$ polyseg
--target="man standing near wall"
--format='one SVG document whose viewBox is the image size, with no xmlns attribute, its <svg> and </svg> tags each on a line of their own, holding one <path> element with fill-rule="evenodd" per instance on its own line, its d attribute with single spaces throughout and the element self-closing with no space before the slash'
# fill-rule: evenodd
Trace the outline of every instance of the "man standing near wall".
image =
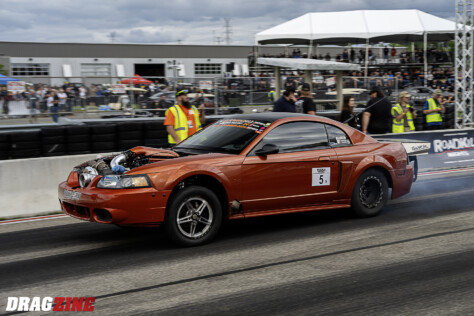
<svg viewBox="0 0 474 316">
<path fill-rule="evenodd" d="M 205 117 L 204 104 L 199 105 L 199 110 L 195 106 L 190 104 L 187 94 L 187 90 L 178 90 L 176 93 L 176 102 L 178 103 L 171 107 L 166 111 L 164 124 L 168 133 L 168 142 L 170 146 L 173 146 L 200 130 L 205 122 Z"/>
<path fill-rule="evenodd" d="M 389 133 L 392 127 L 391 102 L 385 98 L 383 93 L 378 87 L 374 87 L 370 92 L 371 99 L 367 104 L 366 110 L 364 112 L 362 118 L 362 130 L 364 133 L 377 134 L 382 134 Z"/>
<path fill-rule="evenodd" d="M 423 113 L 425 114 L 426 124 L 427 130 L 437 130 L 442 128 L 443 121 L 440 112 L 445 112 L 445 109 L 442 103 L 439 101 L 442 95 L 442 91 L 440 89 L 436 89 L 434 93 L 432 98 L 427 99 L 425 103 Z"/>
</svg>

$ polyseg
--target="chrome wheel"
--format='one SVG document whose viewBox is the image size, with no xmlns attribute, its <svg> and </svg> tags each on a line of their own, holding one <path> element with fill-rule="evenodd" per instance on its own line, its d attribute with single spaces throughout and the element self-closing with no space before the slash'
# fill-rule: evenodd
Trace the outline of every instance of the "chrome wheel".
<svg viewBox="0 0 474 316">
<path fill-rule="evenodd" d="M 176 222 L 178 228 L 181 234 L 188 238 L 196 239 L 200 238 L 208 233 L 213 223 L 214 213 L 210 204 L 204 199 L 200 197 L 191 197 L 182 202 L 177 211 Z"/>
</svg>

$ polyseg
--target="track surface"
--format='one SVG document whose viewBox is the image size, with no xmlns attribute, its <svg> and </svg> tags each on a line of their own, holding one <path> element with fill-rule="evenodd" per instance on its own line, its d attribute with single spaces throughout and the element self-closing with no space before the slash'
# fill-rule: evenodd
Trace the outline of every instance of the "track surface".
<svg viewBox="0 0 474 316">
<path fill-rule="evenodd" d="M 6 314 L 5 305 L 9 296 L 44 296 L 96 297 L 94 315 L 183 315 L 302 315 L 474 315 L 474 170 L 459 173 L 424 176 L 419 178 L 409 195 L 390 202 L 378 218 L 354 219 L 348 210 L 325 211 L 278 216 L 231 222 L 212 244 L 195 248 L 177 248 L 165 241 L 159 229 L 141 229 L 125 230 L 112 226 L 77 221 L 66 217 L 62 218 L 0 225 L 0 314 Z M 45 312 L 17 313 L 39 315 Z"/>
</svg>

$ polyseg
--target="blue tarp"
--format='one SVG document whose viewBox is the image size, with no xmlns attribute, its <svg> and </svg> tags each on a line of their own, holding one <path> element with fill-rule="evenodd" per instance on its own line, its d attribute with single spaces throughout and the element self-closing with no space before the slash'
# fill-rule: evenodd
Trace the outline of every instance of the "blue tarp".
<svg viewBox="0 0 474 316">
<path fill-rule="evenodd" d="M 19 79 L 8 77 L 4 75 L 0 74 L 0 85 L 5 85 L 8 83 L 6 82 L 13 81 L 19 81 Z"/>
</svg>

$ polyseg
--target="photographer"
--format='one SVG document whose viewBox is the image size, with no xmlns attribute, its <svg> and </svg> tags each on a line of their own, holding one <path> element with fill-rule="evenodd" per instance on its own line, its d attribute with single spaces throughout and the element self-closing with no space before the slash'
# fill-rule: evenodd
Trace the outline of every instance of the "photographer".
<svg viewBox="0 0 474 316">
<path fill-rule="evenodd" d="M 393 121 L 392 122 L 392 133 L 401 133 L 405 132 L 414 131 L 415 129 L 414 123 L 413 119 L 416 118 L 416 113 L 409 103 L 411 95 L 406 91 L 402 91 L 399 96 L 398 103 L 392 106 L 391 113 Z"/>
</svg>

